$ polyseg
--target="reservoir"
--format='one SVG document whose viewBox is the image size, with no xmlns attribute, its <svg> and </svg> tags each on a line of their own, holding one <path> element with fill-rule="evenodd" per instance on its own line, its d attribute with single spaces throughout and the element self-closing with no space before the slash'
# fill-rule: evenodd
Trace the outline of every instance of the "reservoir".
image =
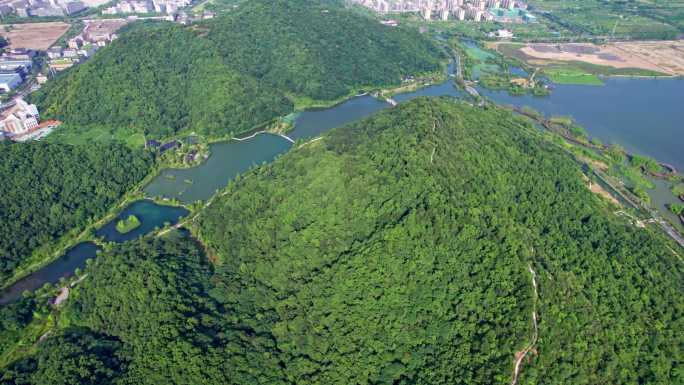
<svg viewBox="0 0 684 385">
<path fill-rule="evenodd" d="M 548 116 L 557 115 L 571 116 L 586 129 L 591 137 L 596 137 L 606 144 L 615 143 L 624 147 L 627 151 L 650 156 L 660 161 L 674 165 L 679 171 L 684 170 L 684 79 L 618 78 L 603 78 L 605 86 L 556 85 L 550 96 L 546 97 L 522 96 L 511 96 L 505 91 L 500 92 L 478 89 L 482 94 L 499 104 L 505 104 L 532 107 Z"/>
</svg>

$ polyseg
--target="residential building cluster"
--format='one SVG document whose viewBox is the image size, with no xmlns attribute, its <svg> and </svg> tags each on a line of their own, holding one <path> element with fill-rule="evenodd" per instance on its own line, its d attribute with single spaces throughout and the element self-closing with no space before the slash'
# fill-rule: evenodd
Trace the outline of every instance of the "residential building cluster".
<svg viewBox="0 0 684 385">
<path fill-rule="evenodd" d="M 111 7 L 105 9 L 101 12 L 106 15 L 123 14 L 147 14 L 151 13 L 170 14 L 175 14 L 178 10 L 188 6 L 192 3 L 192 0 L 124 0 Z"/>
<path fill-rule="evenodd" d="M 70 67 L 89 58 L 100 48 L 105 46 L 109 43 L 117 38 L 116 30 L 117 30 L 128 22 L 124 20 L 101 20 L 95 21 L 87 22 L 82 32 L 78 35 L 68 40 L 66 46 L 53 46 L 46 51 L 50 72 L 57 72 Z M 38 77 L 39 84 L 45 82 L 48 77 Z"/>
<path fill-rule="evenodd" d="M 16 49 L 9 49 L 0 56 L 0 93 L 7 93 L 12 91 L 22 84 L 29 75 L 32 67 L 35 51 L 18 48 Z"/>
<path fill-rule="evenodd" d="M 0 0 L 0 16 L 15 15 L 19 17 L 29 17 L 34 16 L 38 17 L 59 16 L 66 16 L 73 15 L 88 8 L 82 1 L 62 0 Z"/>
<path fill-rule="evenodd" d="M 359 4 L 380 13 L 403 13 L 407 12 L 418 13 L 426 20 L 450 20 L 494 21 L 506 23 L 536 22 L 536 17 L 527 11 L 527 4 L 517 0 L 352 0 L 352 2 Z"/>
</svg>

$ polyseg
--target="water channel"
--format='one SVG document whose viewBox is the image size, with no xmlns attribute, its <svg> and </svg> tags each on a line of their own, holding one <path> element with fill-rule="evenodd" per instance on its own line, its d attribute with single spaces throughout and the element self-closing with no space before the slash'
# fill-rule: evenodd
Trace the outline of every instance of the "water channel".
<svg viewBox="0 0 684 385">
<path fill-rule="evenodd" d="M 160 205 L 148 200 L 139 200 L 129 205 L 115 218 L 96 231 L 96 235 L 106 241 L 119 243 L 137 238 L 148 233 L 158 227 L 162 227 L 166 224 L 172 225 L 178 222 L 181 218 L 190 212 L 184 208 L 172 206 Z M 63 277 L 70 277 L 77 268 L 81 269 L 85 267 L 87 259 L 95 258 L 99 248 L 94 242 L 82 242 L 70 249 L 61 257 L 26 277 L 20 280 L 0 293 L 0 304 L 5 304 L 19 299 L 24 291 L 33 291 L 41 287 L 46 283 L 55 284 Z M 120 220 L 126 218 L 131 214 L 137 216 L 142 225 L 127 233 L 122 234 L 115 230 L 116 223 Z"/>
</svg>

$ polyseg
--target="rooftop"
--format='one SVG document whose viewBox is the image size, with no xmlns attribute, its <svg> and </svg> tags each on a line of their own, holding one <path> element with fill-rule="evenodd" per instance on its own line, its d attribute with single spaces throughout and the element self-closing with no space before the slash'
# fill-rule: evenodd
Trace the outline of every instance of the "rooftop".
<svg viewBox="0 0 684 385">
<path fill-rule="evenodd" d="M 21 79 L 21 77 L 19 74 L 15 73 L 0 73 L 0 83 L 4 83 L 5 82 L 14 80 L 17 78 Z"/>
</svg>

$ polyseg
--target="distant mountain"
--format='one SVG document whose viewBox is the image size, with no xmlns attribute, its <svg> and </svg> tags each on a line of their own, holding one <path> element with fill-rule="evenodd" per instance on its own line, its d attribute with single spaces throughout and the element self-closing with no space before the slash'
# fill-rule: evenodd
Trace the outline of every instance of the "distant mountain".
<svg viewBox="0 0 684 385">
<path fill-rule="evenodd" d="M 365 88 L 398 85 L 404 76 L 438 70 L 443 55 L 429 40 L 413 30 L 383 26 L 375 20 L 345 9 L 341 3 L 304 0 L 255 0 L 243 4 L 235 11 L 214 19 L 184 27 L 170 23 L 135 24 L 118 39 L 91 59 L 46 85 L 33 98 L 45 116 L 65 121 L 68 127 L 103 127 L 115 130 L 145 131 L 151 137 L 164 137 L 185 130 L 216 136 L 242 132 L 291 112 L 294 105 L 315 101 L 331 101 Z"/>
<path fill-rule="evenodd" d="M 520 365 L 519 384 L 681 384 L 683 305 L 681 291 L 684 269 L 663 235 L 635 227 L 612 213 L 615 209 L 588 189 L 577 164 L 552 142 L 547 142 L 533 125 L 499 108 L 479 109 L 451 99 L 418 99 L 349 126 L 339 128 L 236 180 L 196 217 L 194 233 L 202 243 L 177 236 L 147 238 L 106 249 L 86 270 L 87 275 L 59 316 L 79 333 L 58 333 L 32 355 L 8 367 L 6 378 L 39 381 L 43 373 L 65 373 L 64 355 L 57 355 L 61 340 L 78 341 L 68 354 L 70 372 L 85 377 L 103 365 L 112 369 L 95 371 L 122 384 L 510 384 L 518 352 L 528 353 Z M 111 346 L 98 353 L 94 346 Z"/>
</svg>

